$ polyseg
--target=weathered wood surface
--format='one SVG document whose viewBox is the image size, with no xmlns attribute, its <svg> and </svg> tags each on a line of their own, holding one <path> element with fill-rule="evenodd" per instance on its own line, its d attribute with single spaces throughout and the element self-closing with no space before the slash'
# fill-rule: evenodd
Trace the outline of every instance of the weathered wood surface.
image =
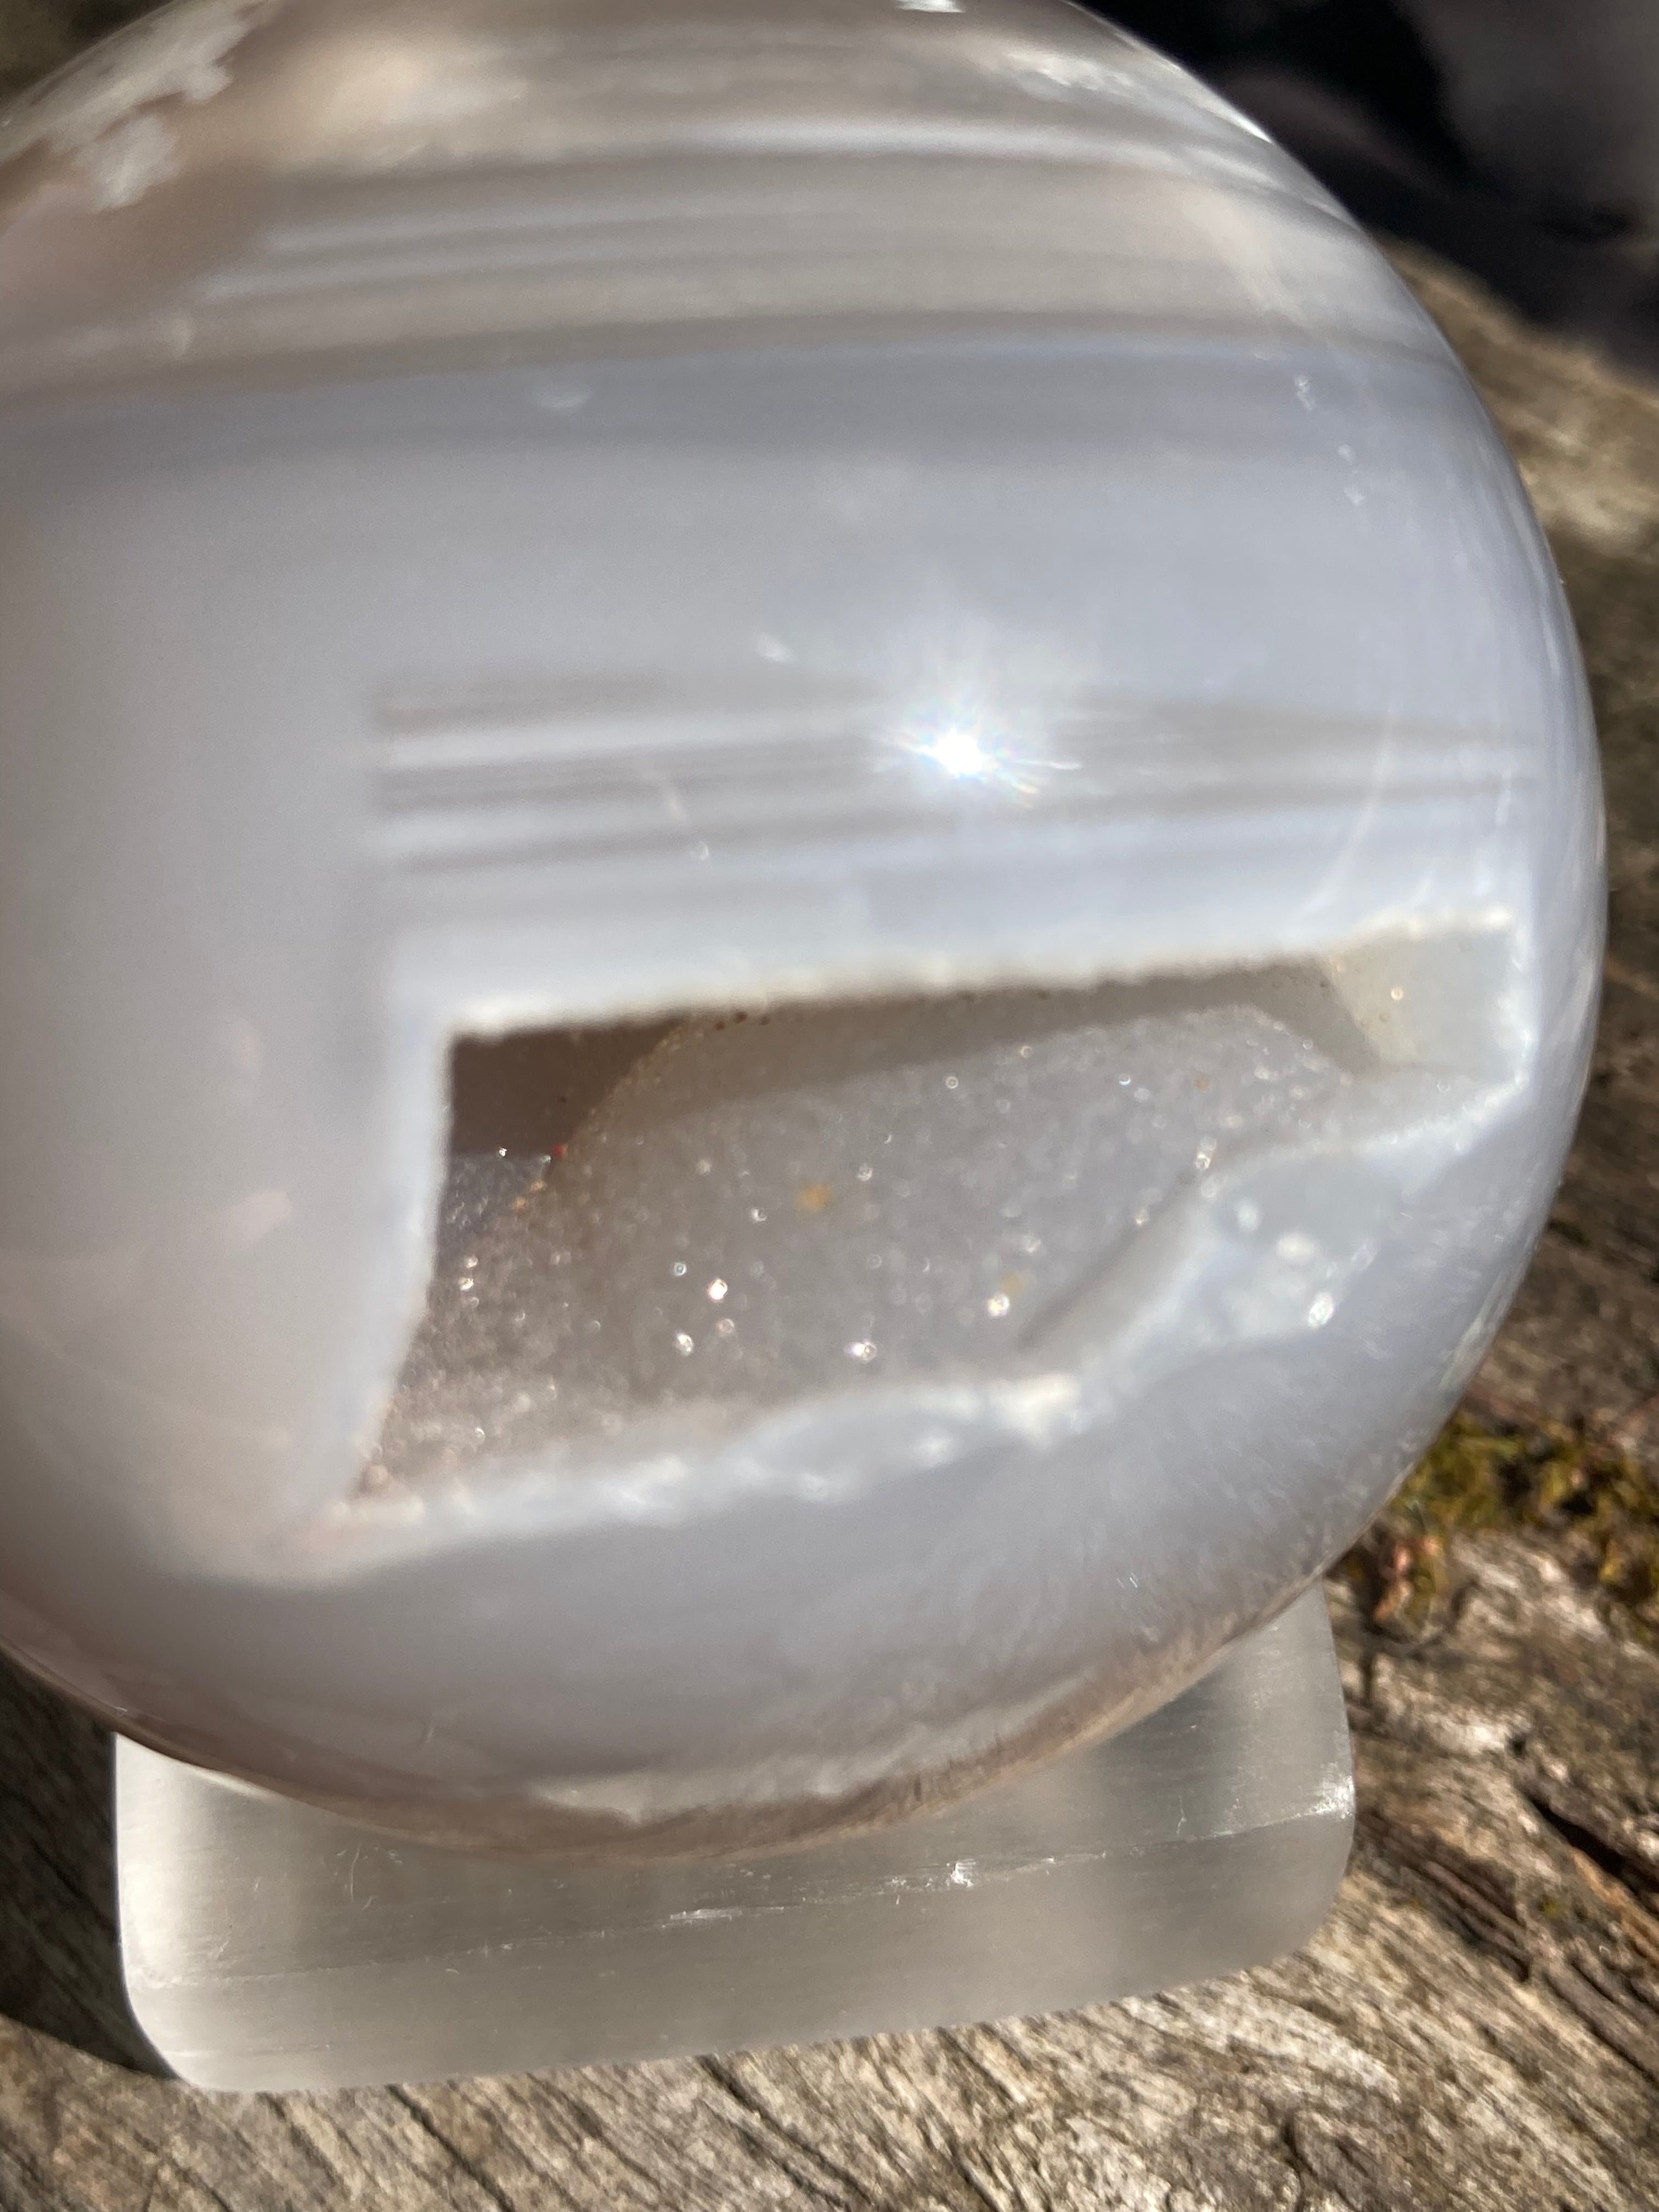
<svg viewBox="0 0 1659 2212">
<path fill-rule="evenodd" d="M 132 2070 L 110 1977 L 106 1849 L 99 1814 L 103 1760 L 95 1730 L 27 1692 L 10 1705 L 5 1787 L 36 1792 L 20 1832 L 13 1798 L 3 1963 L 11 2008 L 41 2024 L 0 2023 L 0 2204 L 9 2208 L 397 2207 L 529 2208 L 800 2208 L 802 2212 L 1035 2212 L 1035 2208 L 1295 2208 L 1398 2212 L 1407 2207 L 1650 2209 L 1659 2198 L 1659 1658 L 1539 1547 L 1504 1534 L 1463 1547 L 1455 1599 L 1425 1636 L 1372 1635 L 1348 1586 L 1336 1589 L 1364 1808 L 1358 1855 L 1332 1920 L 1303 1954 L 1231 1981 L 1088 2012 L 933 2035 L 579 2075 L 330 2096 L 213 2099 Z"/>
<path fill-rule="evenodd" d="M 1330 1587 L 1354 1725 L 1361 1813 L 1356 1860 L 1327 1928 L 1302 1954 L 1228 1982 L 1060 2017 L 809 2050 L 413 2090 L 272 2098 L 210 2098 L 157 2075 L 121 2005 L 113 1960 L 106 1740 L 94 1726 L 9 1674 L 0 1686 L 0 2211 L 264 2212 L 264 2207 L 428 2208 L 979 2212 L 1119 2207 L 1170 2212 L 1646 2212 L 1659 2202 L 1659 1608 L 1655 1595 L 1659 1399 L 1659 398 L 1517 326 L 1441 272 L 1412 272 L 1476 374 L 1527 471 L 1572 594 L 1597 692 L 1613 821 L 1613 929 L 1597 1075 L 1551 1233 L 1436 1479 L 1386 1520 Z M 66 16 L 88 27 L 120 0 L 54 11 L 44 0 L 0 0 L 0 79 L 49 60 Z"/>
</svg>

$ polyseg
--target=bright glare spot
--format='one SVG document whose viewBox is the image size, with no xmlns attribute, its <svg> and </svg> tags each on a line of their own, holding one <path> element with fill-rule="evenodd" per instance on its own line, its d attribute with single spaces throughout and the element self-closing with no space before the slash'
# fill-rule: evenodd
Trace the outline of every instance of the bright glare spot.
<svg viewBox="0 0 1659 2212">
<path fill-rule="evenodd" d="M 945 773 L 955 779 L 984 775 L 994 764 L 977 732 L 968 726 L 947 726 L 918 749 L 923 757 L 934 762 Z"/>
<path fill-rule="evenodd" d="M 908 718 L 892 736 L 896 751 L 913 763 L 923 763 L 952 783 L 973 784 L 1029 800 L 1041 794 L 1055 775 L 1076 769 L 1076 761 L 1044 758 L 1014 732 L 1001 726 L 994 709 L 963 687 L 951 686 L 940 696 Z"/>
</svg>

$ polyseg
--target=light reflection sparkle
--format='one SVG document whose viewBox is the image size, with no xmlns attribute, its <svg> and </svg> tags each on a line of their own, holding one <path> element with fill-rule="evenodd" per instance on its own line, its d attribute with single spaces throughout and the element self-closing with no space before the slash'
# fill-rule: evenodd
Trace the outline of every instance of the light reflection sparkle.
<svg viewBox="0 0 1659 2212">
<path fill-rule="evenodd" d="M 933 760 L 945 774 L 954 779 L 983 776 L 994 767 L 994 757 L 986 748 L 978 732 L 970 727 L 951 725 L 939 731 L 931 738 L 915 748 L 921 757 Z"/>
<path fill-rule="evenodd" d="M 1077 763 L 1039 757 L 1024 750 L 998 726 L 991 714 L 956 705 L 947 708 L 935 708 L 909 718 L 894 735 L 897 753 L 914 763 L 925 763 L 950 782 L 1005 793 L 1027 800 L 1036 797 L 1054 775 L 1073 769 Z"/>
</svg>

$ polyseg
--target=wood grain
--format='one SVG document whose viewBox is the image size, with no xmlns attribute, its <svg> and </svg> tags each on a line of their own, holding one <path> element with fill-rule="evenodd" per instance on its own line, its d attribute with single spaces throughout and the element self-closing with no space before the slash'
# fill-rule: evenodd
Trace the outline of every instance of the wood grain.
<svg viewBox="0 0 1659 2212">
<path fill-rule="evenodd" d="M 1362 1812 L 1357 1856 L 1334 1914 L 1304 1953 L 1234 1980 L 1058 2017 L 735 2058 L 330 2096 L 210 2098 L 117 2063 L 122 2031 L 107 1967 L 106 1841 L 77 1869 L 49 1863 L 35 1891 L 53 1910 L 49 1938 L 35 1927 L 35 2014 L 101 2055 L 14 2020 L 0 2024 L 0 2204 L 9 2208 L 393 2207 L 600 2208 L 890 2208 L 890 2212 L 1014 2212 L 1014 2208 L 1463 2208 L 1637 2212 L 1659 2199 L 1659 1658 L 1610 1605 L 1588 1595 L 1540 1547 L 1504 1534 L 1456 1547 L 1453 1594 L 1430 1630 L 1406 1639 L 1369 1631 L 1350 1584 L 1332 1591 L 1355 1730 Z M 98 1825 L 80 1781 L 27 1816 L 41 1857 Z M 36 1707 L 25 1726 L 51 1761 L 64 1742 Z M 8 1914 L 9 1972 L 19 1954 Z"/>
<path fill-rule="evenodd" d="M 94 1725 L 10 1673 L 0 1684 L 0 2212 L 246 2212 L 318 2207 L 791 2212 L 1646 2212 L 1659 2201 L 1659 1668 L 1650 1614 L 1594 1582 L 1571 1545 L 1504 1530 L 1451 1540 L 1426 1607 L 1390 1611 L 1362 1574 L 1330 1583 L 1355 1735 L 1361 1826 L 1352 1868 L 1328 1926 L 1303 1954 L 1234 1980 L 1059 2017 L 700 2062 L 331 2096 L 213 2098 L 156 2072 L 122 2004 L 113 1951 L 106 1739 Z M 1596 691 L 1612 816 L 1613 951 L 1595 1080 L 1553 1226 L 1473 1400 L 1486 1419 L 1564 1425 L 1659 1470 L 1659 396 L 1522 327 L 1445 271 L 1414 260 L 1407 270 L 1465 356 L 1527 473 L 1571 593 Z M 112 8 L 0 4 L 0 76 L 36 70 Z"/>
</svg>

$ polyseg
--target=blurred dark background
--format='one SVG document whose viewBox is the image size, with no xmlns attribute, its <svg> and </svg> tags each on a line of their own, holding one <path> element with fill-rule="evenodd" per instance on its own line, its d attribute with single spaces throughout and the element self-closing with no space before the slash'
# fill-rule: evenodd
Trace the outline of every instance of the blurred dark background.
<svg viewBox="0 0 1659 2212">
<path fill-rule="evenodd" d="M 1194 68 L 1288 147 L 1366 224 L 1427 247 L 1468 269 L 1533 319 L 1595 341 L 1635 366 L 1659 370 L 1659 0 L 1106 0 L 1094 11 L 1124 24 Z"/>
</svg>

